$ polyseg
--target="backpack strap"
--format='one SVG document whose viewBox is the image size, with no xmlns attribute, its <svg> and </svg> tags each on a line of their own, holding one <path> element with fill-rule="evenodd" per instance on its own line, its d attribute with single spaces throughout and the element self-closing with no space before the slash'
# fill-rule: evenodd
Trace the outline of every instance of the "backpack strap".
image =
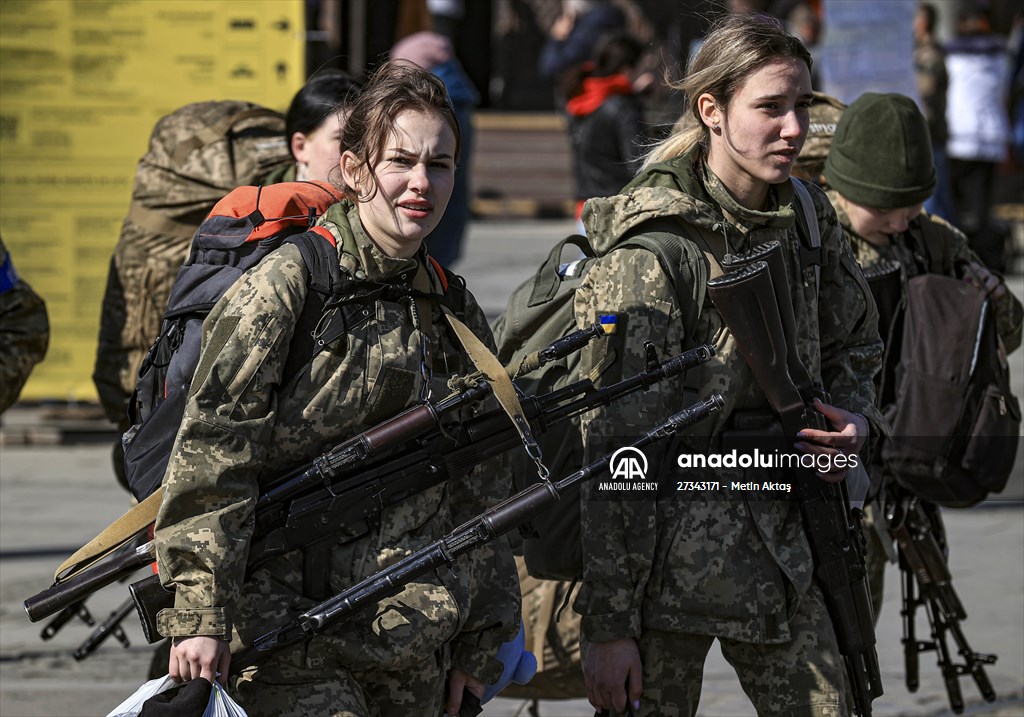
<svg viewBox="0 0 1024 717">
<path fill-rule="evenodd" d="M 339 337 L 351 331 L 369 319 L 371 311 L 364 303 L 357 303 L 337 305 L 337 298 L 346 282 L 342 274 L 333 237 L 327 230 L 321 227 L 314 227 L 308 231 L 288 237 L 285 241 L 294 244 L 299 250 L 309 274 L 308 285 L 310 290 L 298 320 L 283 372 L 282 383 L 287 383 L 327 345 Z"/>
<path fill-rule="evenodd" d="M 677 301 L 683 314 L 684 325 L 691 326 L 697 320 L 704 302 L 708 280 L 722 274 L 721 259 L 699 229 L 680 219 L 661 217 L 642 223 L 636 230 L 645 233 L 630 238 L 616 247 L 640 247 L 655 254 L 663 271 L 667 275 L 676 294 Z M 691 261 L 691 256 L 686 247 L 686 240 L 703 254 L 707 262 Z M 693 295 L 685 295 L 680 292 L 685 287 L 692 287 Z"/>
<path fill-rule="evenodd" d="M 794 192 L 794 196 L 799 209 L 796 213 L 796 218 L 799 235 L 807 241 L 807 247 L 801 242 L 800 249 L 800 262 L 802 269 L 812 265 L 815 269 L 816 285 L 816 294 L 820 284 L 821 266 L 823 262 L 823 251 L 821 245 L 820 229 L 817 220 L 814 204 L 809 191 L 800 179 L 791 178 L 791 182 Z"/>
</svg>

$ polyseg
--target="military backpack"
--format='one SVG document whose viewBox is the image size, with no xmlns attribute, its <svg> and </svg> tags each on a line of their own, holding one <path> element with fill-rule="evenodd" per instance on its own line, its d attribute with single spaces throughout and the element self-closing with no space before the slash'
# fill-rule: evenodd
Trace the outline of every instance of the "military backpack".
<svg viewBox="0 0 1024 717">
<path fill-rule="evenodd" d="M 193 235 L 217 202 L 236 187 L 266 183 L 269 174 L 280 173 L 294 162 L 285 139 L 285 117 L 280 113 L 249 102 L 228 100 L 200 102 L 183 106 L 160 119 L 151 133 L 147 152 L 140 158 L 134 178 L 131 201 L 111 260 L 102 308 L 97 353 L 93 379 L 107 417 L 124 428 L 126 407 L 142 360 L 158 332 L 177 270 L 187 257 Z"/>
<path fill-rule="evenodd" d="M 223 294 L 241 275 L 285 242 L 298 246 L 309 274 L 309 292 L 289 354 L 286 374 L 297 372 L 296 362 L 307 363 L 330 337 L 319 336 L 316 346 L 311 332 L 324 313 L 328 301 L 341 283 L 341 274 L 333 235 L 324 227 L 312 225 L 327 208 L 342 199 L 339 191 L 326 182 L 294 182 L 261 187 L 238 187 L 217 203 L 194 237 L 188 259 L 177 272 L 158 335 L 142 361 L 128 408 L 131 426 L 123 436 L 124 464 L 129 489 L 140 502 L 161 485 L 200 355 L 203 321 Z"/>
<path fill-rule="evenodd" d="M 1016 458 L 1021 419 L 1020 402 L 1010 391 L 1008 357 L 997 332 L 992 302 L 986 292 L 962 280 L 928 272 L 911 278 L 907 283 L 899 346 L 899 361 L 895 368 L 894 401 L 886 410 L 893 434 L 882 444 L 881 455 L 887 470 L 901 485 L 922 498 L 949 507 L 967 507 L 1004 488 Z"/>
<path fill-rule="evenodd" d="M 587 272 L 599 256 L 585 237 L 573 235 L 558 243 L 534 275 L 514 291 L 503 314 L 493 327 L 498 350 L 497 357 L 506 366 L 517 366 L 527 355 L 576 329 L 573 299 Z M 582 565 L 580 534 L 579 488 L 552 507 L 532 519 L 529 527 L 521 529 L 523 553 L 530 574 L 539 579 L 570 580 L 579 576 Z M 578 418 L 556 424 L 538 436 L 545 464 L 553 477 L 562 477 L 584 465 L 584 449 Z M 690 263 L 685 260 L 685 243 L 669 232 L 658 232 L 625 240 L 612 250 L 630 247 L 642 248 L 654 253 L 673 286 L 690 286 L 692 282 L 681 274 L 690 271 Z M 578 352 L 517 379 L 517 384 L 527 393 L 537 395 L 561 388 L 582 378 L 578 371 L 580 357 Z M 523 490 L 536 474 L 524 452 L 517 452 L 512 456 L 514 489 Z M 583 256 L 568 263 L 561 262 L 563 250 L 574 246 Z"/>
</svg>

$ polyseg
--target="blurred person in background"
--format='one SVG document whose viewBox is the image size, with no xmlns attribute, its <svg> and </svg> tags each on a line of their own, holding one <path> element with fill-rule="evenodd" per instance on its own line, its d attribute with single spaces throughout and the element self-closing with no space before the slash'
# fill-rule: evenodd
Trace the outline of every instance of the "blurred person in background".
<svg viewBox="0 0 1024 717">
<path fill-rule="evenodd" d="M 785 18 L 787 31 L 801 39 L 811 55 L 814 62 L 811 73 L 812 87 L 816 90 L 821 90 L 820 70 L 818 69 L 819 47 L 823 34 L 821 19 L 809 2 L 796 2 L 788 11 Z"/>
<path fill-rule="evenodd" d="M 566 73 L 564 86 L 567 99 L 568 128 L 571 143 L 577 204 L 576 215 L 579 230 L 583 231 L 580 219 L 584 203 L 588 198 L 616 195 L 635 175 L 643 149 L 644 129 L 642 106 L 633 89 L 633 73 L 644 47 L 638 40 L 624 31 L 615 31 L 602 36 L 595 48 L 593 62 L 587 62 Z"/>
<path fill-rule="evenodd" d="M 935 32 L 938 16 L 935 5 L 924 1 L 918 7 L 914 17 L 914 50 L 913 59 L 917 87 L 921 102 L 921 108 L 926 119 L 931 141 L 937 184 L 934 192 L 925 203 L 925 209 L 931 214 L 940 216 L 953 224 L 957 223 L 950 190 L 948 161 L 946 150 L 948 131 L 946 116 L 949 79 L 945 59 L 945 51 L 936 39 Z"/>
<path fill-rule="evenodd" d="M 625 28 L 626 22 L 625 14 L 609 0 L 563 0 L 561 13 L 549 31 L 549 37 L 542 49 L 539 61 L 539 69 L 542 77 L 557 82 L 565 72 L 591 59 L 597 42 L 604 33 Z"/>
<path fill-rule="evenodd" d="M 49 325 L 45 303 L 16 272 L 12 258 L 0 238 L 0 414 L 16 402 L 34 366 L 45 357 L 49 341 Z"/>
<path fill-rule="evenodd" d="M 462 138 L 461 151 L 456 167 L 455 184 L 447 210 L 438 225 L 426 240 L 430 255 L 446 267 L 451 267 L 460 258 L 466 228 L 470 217 L 471 171 L 474 142 L 473 111 L 479 102 L 479 95 L 457 59 L 450 38 L 431 31 L 423 31 L 408 36 L 396 43 L 390 52 L 390 59 L 412 62 L 438 76 L 444 83 L 458 121 Z"/>
<path fill-rule="evenodd" d="M 988 11 L 972 3 L 962 8 L 957 16 L 955 37 L 946 47 L 946 65 L 949 81 L 946 117 L 948 126 L 947 150 L 949 161 L 951 191 L 958 224 L 968 237 L 971 247 L 990 270 L 1005 271 L 1007 260 L 1003 238 L 991 221 L 994 182 L 998 165 L 1006 160 L 1010 137 L 1007 113 L 1008 65 L 1007 47 L 1002 37 L 992 31 Z"/>
</svg>

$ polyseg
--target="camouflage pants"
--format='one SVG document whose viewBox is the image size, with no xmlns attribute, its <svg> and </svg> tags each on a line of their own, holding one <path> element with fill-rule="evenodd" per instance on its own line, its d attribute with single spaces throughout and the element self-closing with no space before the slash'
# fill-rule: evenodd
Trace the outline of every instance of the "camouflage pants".
<svg viewBox="0 0 1024 717">
<path fill-rule="evenodd" d="M 758 715 L 776 717 L 844 717 L 847 713 L 843 691 L 843 666 L 832 627 L 818 587 L 812 586 L 790 623 L 793 639 L 783 644 L 754 644 L 719 638 L 723 655 L 735 670 L 744 691 L 754 704 Z M 637 717 L 688 717 L 696 714 L 701 693 L 704 663 L 715 637 L 645 630 L 638 643 L 643 667 L 643 691 L 640 710 L 633 713 Z"/>
<path fill-rule="evenodd" d="M 438 717 L 445 706 L 445 681 L 447 674 L 446 649 L 416 663 L 415 667 L 396 672 L 379 671 L 358 673 L 335 667 L 296 666 L 296 658 L 304 655 L 304 647 L 270 656 L 234 679 L 232 695 L 251 717 Z"/>
</svg>

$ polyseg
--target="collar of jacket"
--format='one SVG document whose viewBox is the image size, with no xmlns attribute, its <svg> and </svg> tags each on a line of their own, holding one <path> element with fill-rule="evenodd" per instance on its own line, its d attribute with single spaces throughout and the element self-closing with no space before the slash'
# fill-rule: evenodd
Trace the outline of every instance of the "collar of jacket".
<svg viewBox="0 0 1024 717">
<path fill-rule="evenodd" d="M 793 189 L 788 182 L 772 187 L 769 204 L 775 208 L 769 211 L 753 211 L 740 206 L 702 160 L 699 148 L 695 147 L 680 157 L 653 165 L 642 171 L 617 196 L 587 200 L 582 217 L 595 250 L 602 255 L 620 242 L 624 236 L 644 222 L 661 217 L 677 217 L 701 229 L 718 234 L 724 234 L 732 247 L 743 244 L 750 229 L 767 227 L 789 230 L 795 222 Z"/>
<path fill-rule="evenodd" d="M 566 111 L 571 115 L 577 117 L 585 116 L 594 113 L 611 95 L 629 95 L 633 94 L 632 84 L 624 73 L 600 77 L 587 77 L 583 79 L 581 92 L 569 99 L 566 105 Z"/>
<path fill-rule="evenodd" d="M 362 228 L 359 218 L 357 205 L 346 199 L 329 207 L 317 222 L 330 230 L 336 240 L 339 253 L 339 262 L 343 271 L 356 278 L 377 282 L 390 282 L 403 281 L 412 282 L 421 263 L 427 265 L 432 293 L 444 294 L 439 280 L 430 269 L 425 252 L 422 247 L 413 258 L 396 258 L 387 255 L 376 246 Z"/>
</svg>

